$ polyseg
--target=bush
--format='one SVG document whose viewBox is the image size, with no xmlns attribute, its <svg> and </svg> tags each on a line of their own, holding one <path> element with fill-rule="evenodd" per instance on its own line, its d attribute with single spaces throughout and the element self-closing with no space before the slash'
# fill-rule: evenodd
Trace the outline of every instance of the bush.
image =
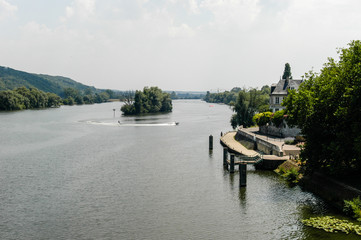
<svg viewBox="0 0 361 240">
<path fill-rule="evenodd" d="M 282 123 L 284 118 L 284 110 L 282 110 L 275 112 L 273 115 L 272 120 L 271 118 L 272 122 L 277 126 L 275 127 L 279 127 Z"/>
<path fill-rule="evenodd" d="M 263 126 L 266 125 L 266 124 L 271 122 L 272 112 L 265 112 L 257 114 L 253 117 L 253 121 L 259 126 Z"/>
<path fill-rule="evenodd" d="M 351 200 L 344 200 L 344 205 L 345 203 L 343 210 L 347 215 L 351 216 L 359 221 L 361 221 L 361 202 L 360 197 L 358 197 Z"/>
<path fill-rule="evenodd" d="M 282 175 L 286 180 L 287 181 L 293 183 L 298 183 L 300 177 L 299 177 L 300 175 L 297 169 L 295 168 L 290 168 L 292 169 L 288 170 L 283 174 Z"/>
</svg>

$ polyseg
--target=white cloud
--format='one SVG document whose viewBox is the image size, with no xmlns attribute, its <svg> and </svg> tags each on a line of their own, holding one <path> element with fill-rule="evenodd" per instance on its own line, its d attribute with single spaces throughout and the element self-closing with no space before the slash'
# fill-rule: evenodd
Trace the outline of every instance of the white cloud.
<svg viewBox="0 0 361 240">
<path fill-rule="evenodd" d="M 194 14 L 199 14 L 200 12 L 197 1 L 195 0 L 189 0 L 189 11 Z"/>
<path fill-rule="evenodd" d="M 324 33 L 330 31 L 332 34 L 332 29 L 337 30 L 342 30 L 339 28 L 355 28 L 359 29 L 359 23 L 361 19 L 361 15 L 359 13 L 359 9 L 361 9 L 361 1 L 357 0 L 347 0 L 343 1 L 333 0 L 320 0 L 316 1 L 312 0 L 301 0 L 303 1 L 293 0 L 287 10 L 283 12 L 284 23 L 283 30 L 286 31 L 293 31 L 302 28 L 302 30 L 307 31 L 323 32 Z"/>
<path fill-rule="evenodd" d="M 68 76 L 78 81 L 101 88 L 130 89 L 140 89 L 144 86 L 156 85 L 165 89 L 204 90 L 217 88 L 230 89 L 235 86 L 260 86 L 273 83 L 281 76 L 285 62 L 290 62 L 294 78 L 298 78 L 313 67 L 317 71 L 328 58 L 336 55 L 336 47 L 344 47 L 353 39 L 361 39 L 361 15 L 357 13 L 361 6 L 361 1 L 357 0 L 234 0 L 168 0 L 164 1 L 126 0 L 72 0 L 70 4 L 62 4 L 64 21 L 57 25 L 44 22 L 20 19 L 12 24 L 28 22 L 23 28 L 16 25 L 4 24 L 2 30 L 14 31 L 4 35 L 0 49 L 6 65 L 33 72 L 45 73 Z M 5 1 L 0 0 L 0 6 Z"/>
<path fill-rule="evenodd" d="M 221 28 L 225 28 L 235 25 L 243 29 L 248 29 L 260 13 L 260 7 L 258 4 L 258 0 L 205 0 L 201 2 L 200 7 L 205 9 L 213 13 L 215 19 L 213 24 Z"/>
<path fill-rule="evenodd" d="M 63 21 L 67 19 L 69 19 L 73 17 L 76 17 L 82 20 L 87 19 L 94 14 L 95 10 L 95 8 L 96 0 L 74 0 L 71 4 L 71 5 L 66 7 L 65 12 L 65 17 L 62 18 Z"/>
<path fill-rule="evenodd" d="M 18 9 L 17 6 L 11 4 L 5 0 L 0 0 L 0 20 L 1 20 L 13 15 L 17 10 Z"/>
</svg>

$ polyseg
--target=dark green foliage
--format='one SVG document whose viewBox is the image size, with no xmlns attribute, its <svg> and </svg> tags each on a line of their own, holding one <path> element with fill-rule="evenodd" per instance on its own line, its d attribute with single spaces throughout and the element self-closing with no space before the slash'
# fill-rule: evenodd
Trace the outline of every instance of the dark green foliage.
<svg viewBox="0 0 361 240">
<path fill-rule="evenodd" d="M 269 108 L 268 101 L 269 103 L 269 95 L 262 92 L 262 90 L 252 89 L 248 90 L 244 89 L 238 93 L 237 99 L 233 109 L 236 113 L 232 115 L 231 121 L 231 125 L 234 129 L 238 126 L 243 125 L 243 127 L 249 127 L 254 125 L 253 117 L 256 112 L 260 112 L 267 111 Z"/>
<path fill-rule="evenodd" d="M 330 58 L 318 76 L 311 72 L 306 75 L 306 81 L 302 83 L 298 91 L 291 90 L 287 98 L 283 101 L 288 117 L 288 123 L 299 126 L 306 141 L 300 157 L 306 162 L 305 167 L 308 172 L 320 169 L 331 175 L 335 175 L 341 177 L 351 173 L 356 174 L 361 174 L 361 80 L 361 41 L 352 41 L 348 48 L 339 50 L 340 60 L 337 62 Z"/>
<path fill-rule="evenodd" d="M 288 182 L 294 184 L 298 183 L 301 177 L 300 172 L 299 174 L 299 169 L 298 169 L 294 167 L 287 169 L 286 169 L 280 165 L 275 171 L 277 173 L 281 176 Z"/>
<path fill-rule="evenodd" d="M 59 107 L 62 103 L 61 98 L 55 94 L 51 93 L 46 93 L 35 88 L 29 89 L 25 88 L 24 86 L 13 91 L 9 90 L 4 91 L 0 91 L 0 110 L 4 110 L 8 111 L 15 110 L 29 109 L 40 108 L 55 107 Z"/>
<path fill-rule="evenodd" d="M 113 98 L 115 96 L 119 97 L 119 95 L 116 95 L 116 93 L 110 90 L 106 90 L 99 93 L 94 94 L 91 88 L 88 88 L 84 90 L 84 92 L 79 91 L 78 89 L 72 88 L 66 88 L 63 90 L 65 98 L 62 103 L 65 105 L 72 105 L 76 104 L 79 105 L 86 104 L 101 103 L 106 102 L 110 99 L 110 95 L 108 94 L 112 94 Z"/>
<path fill-rule="evenodd" d="M 273 115 L 271 119 L 271 121 L 276 125 L 274 126 L 279 127 L 282 123 L 285 118 L 284 116 L 285 114 L 284 115 L 284 110 L 279 110 L 281 111 L 276 111 Z"/>
<path fill-rule="evenodd" d="M 203 100 L 210 103 L 222 103 L 231 105 L 231 103 L 235 103 L 236 101 L 238 92 L 232 91 L 231 92 L 227 91 L 219 93 L 210 93 L 208 90 L 207 93 Z"/>
<path fill-rule="evenodd" d="M 47 95 L 48 100 L 47 107 L 59 107 L 62 103 L 62 98 L 57 95 L 53 93 L 46 93 Z"/>
<path fill-rule="evenodd" d="M 252 101 L 251 96 L 251 91 L 255 91 L 258 93 L 253 96 L 257 96 L 257 100 L 262 102 L 259 107 L 266 110 L 269 108 L 268 103 L 269 103 L 269 99 L 270 87 L 266 85 L 264 86 L 263 86 L 261 90 L 253 89 L 248 90 L 244 88 L 234 87 L 231 91 L 227 91 L 218 93 L 210 93 L 208 90 L 203 100 L 210 103 L 222 103 L 233 106 L 236 103 L 239 93 L 242 92 L 246 93 L 247 97 L 247 101 Z"/>
<path fill-rule="evenodd" d="M 141 91 L 136 91 L 134 96 L 134 100 L 130 98 L 127 99 L 121 109 L 121 110 L 125 115 L 144 114 L 149 113 L 168 112 L 172 112 L 172 102 L 170 94 L 164 92 L 157 87 L 146 87 Z"/>
<path fill-rule="evenodd" d="M 26 107 L 24 101 L 24 97 L 16 92 L 14 91 L 8 90 L 6 91 L 1 91 L 0 94 L 0 110 L 18 110 L 25 109 Z"/>
<path fill-rule="evenodd" d="M 361 221 L 361 200 L 359 195 L 358 197 L 348 201 L 349 200 L 344 200 L 344 208 L 343 210 L 347 215 L 352 217 L 358 220 L 359 221 Z"/>
<path fill-rule="evenodd" d="M 292 79 L 291 68 L 289 63 L 286 63 L 285 66 L 284 72 L 282 78 L 283 79 Z"/>
</svg>

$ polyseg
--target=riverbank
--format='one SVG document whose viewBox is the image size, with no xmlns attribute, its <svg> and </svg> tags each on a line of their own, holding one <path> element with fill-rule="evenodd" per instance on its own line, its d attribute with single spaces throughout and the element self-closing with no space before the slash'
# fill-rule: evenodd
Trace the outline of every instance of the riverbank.
<svg viewBox="0 0 361 240">
<path fill-rule="evenodd" d="M 361 189 L 354 187 L 343 182 L 330 177 L 320 172 L 315 172 L 310 175 L 307 175 L 302 178 L 300 185 L 304 190 L 309 191 L 321 197 L 322 198 L 334 207 L 341 211 L 343 210 L 344 204 L 344 200 L 351 200 L 361 195 Z"/>
<path fill-rule="evenodd" d="M 238 154 L 248 156 L 253 156 L 259 153 L 255 150 L 260 150 L 263 152 L 272 153 L 262 155 L 263 159 L 262 163 L 256 165 L 256 168 L 274 170 L 283 163 L 292 163 L 291 159 L 300 154 L 300 147 L 284 144 L 285 138 L 276 138 L 261 134 L 258 134 L 257 128 L 241 128 L 236 131 L 230 132 L 223 135 L 220 140 L 223 146 L 228 147 L 229 151 Z M 361 196 L 361 180 L 358 181 L 353 179 L 348 182 L 332 178 L 320 172 L 316 172 L 311 175 L 304 176 L 299 184 L 302 189 L 313 193 L 319 196 L 338 210 L 342 211 L 344 204 L 344 200 L 350 200 L 359 196 Z M 348 183 L 352 181 L 352 185 Z"/>
</svg>

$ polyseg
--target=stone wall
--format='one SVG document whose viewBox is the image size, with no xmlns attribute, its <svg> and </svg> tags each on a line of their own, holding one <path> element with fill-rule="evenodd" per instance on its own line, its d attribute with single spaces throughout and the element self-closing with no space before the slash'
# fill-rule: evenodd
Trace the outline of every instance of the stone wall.
<svg viewBox="0 0 361 240">
<path fill-rule="evenodd" d="M 280 127 L 276 127 L 273 123 L 267 126 L 268 125 L 261 126 L 259 127 L 259 131 L 263 134 L 270 135 L 278 137 L 286 138 L 287 137 L 294 137 L 300 134 L 300 129 L 295 127 L 294 128 L 290 128 L 284 120 Z"/>
<path fill-rule="evenodd" d="M 238 129 L 235 139 L 238 141 L 247 148 L 249 149 L 258 150 L 263 152 L 267 155 L 270 155 L 283 156 L 283 151 L 276 145 L 270 143 L 259 138 L 257 138 L 253 135 L 247 132 Z"/>
</svg>

